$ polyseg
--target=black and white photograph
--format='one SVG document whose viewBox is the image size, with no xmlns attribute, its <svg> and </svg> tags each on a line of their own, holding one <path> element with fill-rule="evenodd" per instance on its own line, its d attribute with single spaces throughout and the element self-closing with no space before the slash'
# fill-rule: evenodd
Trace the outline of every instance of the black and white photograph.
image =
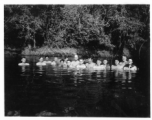
<svg viewBox="0 0 152 120">
<path fill-rule="evenodd" d="M 90 118 L 94 117 L 103 118 L 116 117 L 127 118 L 151 118 L 150 103 L 150 30 L 150 4 L 96 4 L 22 4 L 18 4 L 3 4 L 3 10 L 4 14 L 3 18 L 4 42 L 4 96 L 4 117 L 81 117 Z"/>
</svg>

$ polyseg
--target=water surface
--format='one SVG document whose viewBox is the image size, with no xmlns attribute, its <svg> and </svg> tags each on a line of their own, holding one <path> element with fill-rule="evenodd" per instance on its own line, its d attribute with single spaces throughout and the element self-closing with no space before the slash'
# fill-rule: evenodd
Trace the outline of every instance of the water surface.
<svg viewBox="0 0 152 120">
<path fill-rule="evenodd" d="M 23 67 L 19 67 L 18 64 L 21 58 L 20 56 L 10 57 L 5 56 L 5 106 L 5 115 L 8 116 L 58 116 L 97 117 L 150 117 L 150 84 L 149 76 L 141 70 L 136 73 L 132 72 L 116 71 L 105 70 L 100 71 L 86 70 L 77 71 L 73 69 L 57 67 L 54 67 L 50 65 L 43 67 L 38 67 L 35 65 L 38 60 L 38 57 L 32 56 L 27 58 L 27 59 L 31 66 Z"/>
</svg>

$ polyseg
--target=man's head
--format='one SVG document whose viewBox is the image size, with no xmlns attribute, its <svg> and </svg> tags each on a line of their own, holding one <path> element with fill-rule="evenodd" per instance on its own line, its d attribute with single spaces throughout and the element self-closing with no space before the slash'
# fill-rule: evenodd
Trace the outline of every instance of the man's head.
<svg viewBox="0 0 152 120">
<path fill-rule="evenodd" d="M 24 63 L 26 62 L 26 58 L 22 58 L 21 60 L 23 64 Z"/>
<path fill-rule="evenodd" d="M 75 55 L 74 58 L 74 60 L 78 60 L 78 55 Z"/>
<path fill-rule="evenodd" d="M 67 64 L 68 65 L 72 64 L 71 63 L 68 59 Z"/>
<path fill-rule="evenodd" d="M 127 61 L 127 58 L 124 54 L 122 57 L 122 61 L 125 62 Z"/>
<path fill-rule="evenodd" d="M 103 63 L 105 65 L 109 62 L 106 60 L 104 60 Z"/>
<path fill-rule="evenodd" d="M 49 59 L 48 55 L 47 57 L 46 55 L 45 60 L 48 61 Z"/>
<path fill-rule="evenodd" d="M 57 61 L 59 59 L 56 57 L 54 57 L 54 61 Z"/>
<path fill-rule="evenodd" d="M 63 64 L 64 62 L 64 60 L 62 58 L 60 61 L 60 64 Z"/>
<path fill-rule="evenodd" d="M 81 59 L 79 61 L 80 66 L 81 65 L 82 65 L 84 61 Z"/>
<path fill-rule="evenodd" d="M 40 57 L 39 62 L 43 62 L 43 57 Z"/>
<path fill-rule="evenodd" d="M 92 63 L 92 59 L 90 57 L 88 60 L 88 63 Z"/>
<path fill-rule="evenodd" d="M 97 65 L 100 66 L 102 62 L 100 61 L 102 60 L 97 60 Z"/>
<path fill-rule="evenodd" d="M 119 64 L 119 60 L 115 60 L 115 65 L 117 66 Z"/>
<path fill-rule="evenodd" d="M 131 60 L 130 58 L 128 61 L 128 65 L 129 63 L 131 65 L 133 62 L 132 58 Z"/>
</svg>

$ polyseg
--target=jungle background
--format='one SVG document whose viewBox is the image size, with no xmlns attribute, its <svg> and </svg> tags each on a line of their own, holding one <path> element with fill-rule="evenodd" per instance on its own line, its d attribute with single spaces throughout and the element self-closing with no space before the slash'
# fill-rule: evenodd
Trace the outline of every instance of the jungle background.
<svg viewBox="0 0 152 120">
<path fill-rule="evenodd" d="M 4 43 L 5 55 L 21 54 L 22 55 L 48 55 L 59 56 L 57 55 L 71 56 L 74 54 L 79 54 L 83 56 L 96 57 L 96 56 L 107 57 L 120 57 L 125 54 L 128 57 L 132 57 L 135 62 L 139 65 L 145 66 L 150 68 L 150 5 L 4 5 Z"/>
</svg>

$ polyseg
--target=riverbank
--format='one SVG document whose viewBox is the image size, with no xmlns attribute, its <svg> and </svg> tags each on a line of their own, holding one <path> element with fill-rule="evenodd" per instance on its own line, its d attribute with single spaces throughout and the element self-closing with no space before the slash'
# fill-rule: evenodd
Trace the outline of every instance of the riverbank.
<svg viewBox="0 0 152 120">
<path fill-rule="evenodd" d="M 20 53 L 23 55 L 31 55 L 46 56 L 72 56 L 76 54 L 83 56 L 89 57 L 87 56 L 94 57 L 98 56 L 103 57 L 112 57 L 112 53 L 111 55 L 110 51 L 103 50 L 101 51 L 98 50 L 94 51 L 89 50 L 82 48 L 77 49 L 75 48 L 60 48 L 62 49 L 56 48 L 50 48 L 46 46 L 44 47 L 43 47 L 31 50 L 32 49 L 26 48 Z"/>
<path fill-rule="evenodd" d="M 14 55 L 18 54 L 18 55 L 35 56 L 68 56 L 66 57 L 74 56 L 76 54 L 80 55 L 84 57 L 111 57 L 116 56 L 112 54 L 112 51 L 105 50 L 101 50 L 97 49 L 96 50 L 92 50 L 85 48 L 79 47 L 81 48 L 72 48 L 68 47 L 64 48 L 51 48 L 47 46 L 42 46 L 44 47 L 34 48 L 36 49 L 31 48 L 31 49 L 27 47 L 23 49 L 18 49 L 9 47 L 5 47 L 4 54 L 7 55 Z M 128 49 L 124 48 L 123 54 L 127 56 L 128 57 L 132 56 L 130 55 L 130 51 Z"/>
</svg>

